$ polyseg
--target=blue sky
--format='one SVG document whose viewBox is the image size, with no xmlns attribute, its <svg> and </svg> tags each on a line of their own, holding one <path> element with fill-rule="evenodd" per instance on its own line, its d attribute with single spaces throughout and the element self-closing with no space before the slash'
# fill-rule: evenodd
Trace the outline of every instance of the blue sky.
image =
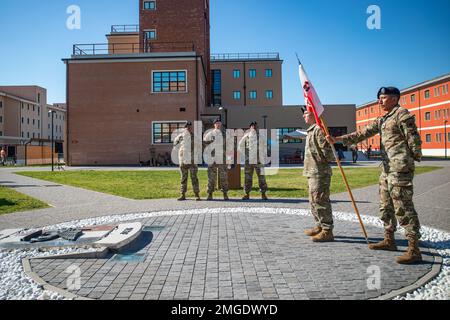
<svg viewBox="0 0 450 320">
<path fill-rule="evenodd" d="M 360 104 L 373 100 L 380 86 L 393 85 L 402 88 L 450 72 L 450 0 L 344 0 L 340 1 L 328 0 L 281 0 L 277 1 L 261 0 L 211 0 L 211 49 L 212 53 L 243 52 L 279 52 L 283 61 L 283 104 L 302 104 L 303 100 L 299 87 L 295 52 L 299 53 L 303 63 L 319 94 L 323 103 L 351 103 Z M 106 43 L 105 35 L 112 24 L 138 24 L 138 0 L 73 0 L 69 1 L 61 0 L 1 0 L 0 5 L 0 85 L 36 84 L 48 88 L 48 99 L 50 103 L 65 101 L 65 67 L 61 59 L 70 56 L 73 43 Z M 81 7 L 81 30 L 70 30 L 66 29 L 67 7 L 73 4 Z M 365 24 L 369 16 L 366 12 L 369 5 L 378 5 L 381 9 L 381 30 L 369 30 Z"/>
</svg>

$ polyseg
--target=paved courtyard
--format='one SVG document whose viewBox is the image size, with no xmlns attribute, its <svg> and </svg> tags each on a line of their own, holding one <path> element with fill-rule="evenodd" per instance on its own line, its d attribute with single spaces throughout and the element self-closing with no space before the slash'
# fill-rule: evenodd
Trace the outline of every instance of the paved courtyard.
<svg viewBox="0 0 450 320">
<path fill-rule="evenodd" d="M 0 171 L 1 184 L 49 203 L 52 207 L 46 209 L 0 216 L 0 229 L 23 227 L 41 227 L 76 220 L 143 212 L 149 212 L 150 216 L 139 220 L 145 227 L 143 234 L 134 245 L 118 255 L 111 254 L 103 259 L 30 259 L 31 270 L 51 285 L 66 290 L 68 277 L 67 268 L 74 265 L 81 269 L 81 288 L 69 291 L 81 297 L 96 299 L 150 299 L 154 300 L 193 299 L 367 299 L 380 297 L 413 284 L 436 269 L 437 254 L 422 244 L 424 263 L 404 267 L 395 263 L 395 258 L 404 251 L 407 243 L 399 233 L 399 252 L 381 252 L 369 250 L 357 223 L 337 218 L 335 231 L 336 243 L 314 244 L 303 233 L 304 229 L 312 226 L 312 217 L 307 215 L 308 203 L 307 199 L 276 199 L 266 202 L 255 200 L 244 203 L 238 200 L 206 202 L 163 200 L 137 201 L 15 175 L 9 169 Z M 450 179 L 450 166 L 445 162 L 426 164 L 445 166 L 441 170 L 418 176 L 415 181 L 415 202 L 423 225 L 446 231 L 450 230 L 450 201 L 448 194 Z M 362 215 L 376 216 L 378 209 L 378 191 L 376 185 L 353 191 Z M 352 215 L 353 210 L 346 194 L 332 195 L 333 210 Z M 375 242 L 383 237 L 383 230 L 377 226 L 366 225 L 370 240 Z M 380 285 L 376 289 L 367 285 L 373 270 L 380 270 Z M 297 210 L 303 214 L 279 214 L 280 207 L 293 212 Z M 169 211 L 162 216 L 151 216 L 152 212 Z M 187 210 L 180 214 L 172 215 L 169 210 Z"/>
</svg>

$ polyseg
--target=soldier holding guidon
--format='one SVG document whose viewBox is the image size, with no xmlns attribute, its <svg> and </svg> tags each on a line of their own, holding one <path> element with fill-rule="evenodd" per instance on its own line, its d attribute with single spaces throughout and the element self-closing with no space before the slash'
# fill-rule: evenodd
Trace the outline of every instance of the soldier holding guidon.
<svg viewBox="0 0 450 320">
<path fill-rule="evenodd" d="M 327 138 L 330 143 L 341 141 L 346 145 L 356 144 L 380 133 L 381 139 L 382 171 L 379 182 L 380 190 L 380 214 L 385 227 L 385 236 L 382 242 L 370 245 L 370 249 L 396 251 L 397 247 L 395 241 L 394 234 L 397 228 L 397 220 L 405 230 L 408 241 L 407 253 L 395 260 L 401 264 L 409 264 L 421 261 L 422 257 L 419 247 L 420 231 L 420 222 L 413 203 L 413 181 L 415 169 L 415 160 L 420 162 L 422 155 L 421 146 L 422 142 L 416 125 L 415 118 L 409 111 L 399 105 L 400 91 L 392 86 L 387 88 L 381 88 L 378 94 L 379 105 L 386 114 L 376 120 L 361 131 L 335 138 L 328 136 Z"/>
<path fill-rule="evenodd" d="M 308 178 L 310 208 L 315 220 L 316 225 L 313 229 L 305 231 L 305 235 L 310 236 L 313 242 L 330 242 L 334 241 L 333 230 L 334 225 L 333 220 L 332 209 L 330 201 L 330 187 L 332 174 L 332 170 L 329 164 L 335 159 L 334 154 L 330 145 L 326 139 L 325 135 L 321 127 L 317 125 L 313 113 L 302 108 L 304 121 L 309 126 L 305 149 L 304 167 L 304 171 L 303 175 Z"/>
</svg>

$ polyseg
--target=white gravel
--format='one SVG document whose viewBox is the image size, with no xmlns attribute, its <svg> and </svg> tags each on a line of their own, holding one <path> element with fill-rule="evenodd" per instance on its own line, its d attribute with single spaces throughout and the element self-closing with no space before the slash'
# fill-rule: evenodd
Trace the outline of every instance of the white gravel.
<svg viewBox="0 0 450 320">
<path fill-rule="evenodd" d="M 35 250 L 0 250 L 0 300 L 56 300 L 65 299 L 61 295 L 47 291 L 25 275 L 22 265 L 22 259 L 62 254 L 91 251 L 96 249 L 68 249 L 43 252 Z M 111 224 L 152 217 L 211 213 L 212 209 L 216 213 L 282 214 L 306 216 L 310 215 L 309 210 L 301 209 L 275 208 L 258 208 L 239 207 L 237 208 L 205 209 L 150 212 L 113 216 L 108 216 L 64 223 L 44 228 L 46 230 L 53 230 L 63 228 Z M 432 247 L 436 249 L 443 258 L 443 266 L 439 275 L 427 285 L 404 297 L 399 297 L 395 299 L 414 300 L 450 300 L 450 233 L 427 227 L 422 227 L 422 240 Z M 335 220 L 358 222 L 354 213 L 334 212 Z M 363 216 L 362 218 L 365 224 L 383 228 L 382 222 L 377 218 L 370 216 Z"/>
</svg>

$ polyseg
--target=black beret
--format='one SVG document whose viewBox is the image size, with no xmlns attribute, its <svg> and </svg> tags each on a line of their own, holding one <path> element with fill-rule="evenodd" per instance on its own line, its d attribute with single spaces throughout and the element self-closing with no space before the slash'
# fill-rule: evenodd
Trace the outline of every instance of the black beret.
<svg viewBox="0 0 450 320">
<path fill-rule="evenodd" d="M 252 122 L 251 122 L 249 126 L 252 127 L 253 126 L 257 126 L 258 125 L 256 121 Z"/>
<path fill-rule="evenodd" d="M 395 87 L 383 87 L 378 91 L 377 98 L 379 99 L 381 95 L 392 95 L 400 97 L 401 94 L 399 89 Z"/>
<path fill-rule="evenodd" d="M 306 107 L 302 106 L 301 109 L 302 113 L 305 114 L 307 110 Z"/>
<path fill-rule="evenodd" d="M 188 121 L 185 126 L 186 129 L 187 127 L 192 126 L 192 122 Z"/>
<path fill-rule="evenodd" d="M 222 122 L 221 118 L 217 118 L 216 120 L 215 118 L 214 124 L 221 122 L 220 123 Z"/>
</svg>

